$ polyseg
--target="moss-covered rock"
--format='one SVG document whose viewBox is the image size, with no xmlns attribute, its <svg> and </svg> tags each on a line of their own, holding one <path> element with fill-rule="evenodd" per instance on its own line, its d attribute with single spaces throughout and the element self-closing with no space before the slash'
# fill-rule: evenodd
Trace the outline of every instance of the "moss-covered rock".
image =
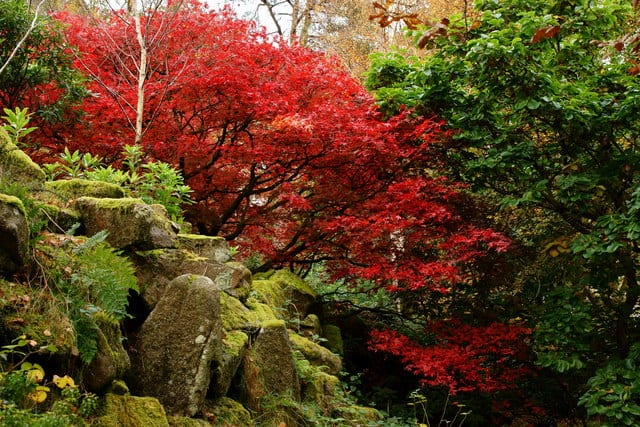
<svg viewBox="0 0 640 427">
<path fill-rule="evenodd" d="M 210 427 L 213 425 L 208 422 L 204 420 L 200 419 L 178 416 L 169 416 L 168 419 L 170 427 Z"/>
<path fill-rule="evenodd" d="M 99 181 L 94 181 L 77 178 L 74 179 L 51 181 L 44 183 L 44 189 L 52 192 L 61 199 L 66 201 L 78 198 L 83 196 L 101 198 L 122 198 L 126 196 L 123 188 L 115 184 Z"/>
<path fill-rule="evenodd" d="M 244 298 L 248 295 L 250 287 L 250 272 L 243 267 L 233 264 L 212 263 L 205 258 L 185 249 L 157 249 L 146 251 L 138 251 L 131 258 L 136 266 L 138 281 L 142 297 L 149 306 L 153 307 L 164 293 L 167 283 L 174 278 L 184 274 L 196 274 L 206 276 L 214 282 L 217 288 L 237 297 Z"/>
<path fill-rule="evenodd" d="M 300 401 L 300 386 L 291 347 L 286 328 L 285 322 L 281 320 L 272 320 L 263 323 L 260 330 L 251 347 L 247 350 L 242 363 L 239 388 L 242 399 L 249 409 L 259 411 L 263 409 L 261 402 L 265 397 L 276 395 L 281 396 L 289 396 L 296 401 Z"/>
<path fill-rule="evenodd" d="M 207 403 L 206 408 L 207 415 L 210 417 L 212 425 L 219 427 L 227 427 L 252 426 L 253 424 L 250 412 L 240 403 L 227 397 L 223 397 Z"/>
<path fill-rule="evenodd" d="M 193 275 L 183 275 L 173 280 L 169 285 L 166 292 L 145 321 L 138 334 L 136 352 L 132 353 L 133 371 L 137 374 L 129 380 L 133 390 L 139 394 L 157 397 L 171 415 L 195 416 L 201 410 L 212 376 L 212 366 L 220 360 L 221 348 L 220 292 L 208 277 Z"/>
<path fill-rule="evenodd" d="M 342 418 L 345 420 L 344 425 L 346 426 L 359 427 L 379 423 L 382 419 L 380 412 L 374 408 L 355 405 L 351 405 L 349 406 L 343 406 L 335 409 L 331 415 L 335 418 Z"/>
<path fill-rule="evenodd" d="M 0 129 L 0 182 L 15 182 L 27 188 L 34 190 L 38 190 L 42 188 L 45 180 L 45 175 L 42 169 L 35 163 L 21 150 L 12 142 L 10 137 L 4 129 Z"/>
<path fill-rule="evenodd" d="M 310 363 L 320 368 L 329 374 L 336 375 L 342 370 L 342 362 L 340 357 L 332 352 L 328 349 L 314 342 L 291 331 L 289 333 L 289 339 L 294 349 L 299 351 Z"/>
<path fill-rule="evenodd" d="M 242 361 L 249 344 L 249 338 L 247 334 L 241 331 L 229 331 L 224 333 L 222 341 L 222 352 L 217 370 L 217 374 L 214 378 L 209 387 L 208 394 L 217 397 L 221 397 L 226 396 L 228 391 Z"/>
<path fill-rule="evenodd" d="M 122 378 L 131 365 L 129 357 L 122 344 L 123 339 L 119 323 L 114 321 L 105 315 L 97 313 L 94 317 L 99 328 L 97 332 L 98 336 L 97 345 L 98 349 L 96 355 L 86 370 L 83 376 L 83 383 L 88 390 L 96 392 L 100 391 L 112 384 L 114 380 Z"/>
<path fill-rule="evenodd" d="M 102 415 L 94 420 L 91 424 L 92 427 L 169 427 L 169 423 L 163 407 L 157 399 L 150 397 L 139 397 L 127 395 L 118 395 L 109 393 L 104 396 L 104 403 L 101 411 Z"/>
<path fill-rule="evenodd" d="M 322 328 L 321 323 L 319 317 L 315 314 L 309 314 L 303 319 L 299 323 L 296 328 L 298 333 L 303 336 L 310 339 L 315 339 L 321 337 L 322 333 Z"/>
<path fill-rule="evenodd" d="M 227 331 L 238 330 L 253 332 L 257 331 L 264 321 L 276 319 L 275 315 L 268 306 L 250 300 L 248 307 L 239 300 L 225 293 L 221 293 L 220 299 L 221 303 L 221 313 L 223 329 Z"/>
<path fill-rule="evenodd" d="M 140 199 L 130 198 L 107 198 L 81 197 L 75 200 L 74 207 L 80 212 L 82 222 L 85 228 L 86 234 L 90 236 L 100 231 L 105 230 L 109 232 L 107 240 L 114 248 L 124 248 L 151 249 L 175 247 L 177 236 L 174 225 L 167 217 L 166 209 L 160 205 L 148 205 Z"/>
<path fill-rule="evenodd" d="M 340 381 L 338 377 L 328 374 L 324 372 L 318 371 L 310 377 L 303 390 L 303 400 L 316 405 L 322 415 L 327 416 L 338 406 L 340 400 L 335 397 L 339 394 L 339 387 Z"/>
<path fill-rule="evenodd" d="M 287 270 L 279 270 L 268 276 L 268 278 L 254 278 L 253 288 L 263 302 L 269 305 L 276 310 L 278 317 L 284 319 L 297 319 L 298 321 L 305 318 L 311 305 L 315 300 L 317 296 L 316 292 L 302 279 L 293 273 Z"/>
<path fill-rule="evenodd" d="M 208 261 L 213 262 L 223 263 L 231 261 L 231 253 L 228 242 L 223 237 L 213 236 L 205 236 L 197 234 L 178 234 L 178 241 L 179 247 L 194 253 L 201 257 L 206 258 Z"/>
<path fill-rule="evenodd" d="M 18 198 L 0 193 L 0 274 L 8 275 L 14 273 L 26 264 L 27 260 L 29 241 L 29 230 L 23 204 Z"/>
</svg>

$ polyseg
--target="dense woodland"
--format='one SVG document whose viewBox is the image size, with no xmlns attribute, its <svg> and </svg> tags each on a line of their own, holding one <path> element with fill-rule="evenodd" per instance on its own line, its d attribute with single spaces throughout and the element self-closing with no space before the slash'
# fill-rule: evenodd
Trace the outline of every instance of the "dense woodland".
<svg viewBox="0 0 640 427">
<path fill-rule="evenodd" d="M 640 425 L 640 282 L 640 140 L 640 39 L 637 3 L 626 0 L 478 0 L 474 3 L 402 4 L 398 2 L 290 1 L 287 21 L 274 11 L 275 3 L 265 0 L 259 5 L 275 19 L 266 29 L 228 9 L 214 11 L 194 0 L 128 2 L 113 9 L 96 1 L 6 1 L 0 2 L 0 105 L 5 109 L 7 129 L 38 164 L 62 163 L 64 167 L 49 167 L 52 175 L 74 175 L 103 165 L 101 179 L 125 185 L 132 177 L 123 173 L 132 154 L 171 165 L 179 174 L 168 194 L 181 206 L 171 213 L 176 221 L 188 222 L 202 234 L 224 237 L 254 273 L 285 267 L 305 277 L 319 292 L 325 314 L 340 323 L 353 348 L 346 348 L 347 375 L 358 379 L 360 397 L 408 423 L 484 425 Z"/>
</svg>

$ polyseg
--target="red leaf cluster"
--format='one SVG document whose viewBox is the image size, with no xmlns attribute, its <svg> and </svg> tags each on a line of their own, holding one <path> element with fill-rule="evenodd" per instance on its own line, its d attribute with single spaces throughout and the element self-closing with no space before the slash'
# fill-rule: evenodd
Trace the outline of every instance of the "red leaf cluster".
<svg viewBox="0 0 640 427">
<path fill-rule="evenodd" d="M 432 323 L 428 331 L 434 338 L 434 344 L 425 346 L 412 341 L 408 337 L 391 330 L 374 330 L 371 335 L 370 348 L 375 351 L 381 351 L 399 357 L 408 370 L 420 377 L 425 385 L 447 387 L 451 393 L 472 392 L 492 393 L 502 390 L 514 389 L 519 380 L 532 373 L 526 364 L 526 348 L 525 341 L 531 332 L 528 328 L 517 325 L 498 323 L 492 323 L 486 326 L 471 326 L 455 320 Z"/>
</svg>

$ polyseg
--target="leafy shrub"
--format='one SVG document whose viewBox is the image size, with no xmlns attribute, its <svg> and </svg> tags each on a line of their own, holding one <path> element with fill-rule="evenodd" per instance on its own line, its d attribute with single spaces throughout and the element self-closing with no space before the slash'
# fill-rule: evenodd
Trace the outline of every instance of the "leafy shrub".
<svg viewBox="0 0 640 427">
<path fill-rule="evenodd" d="M 165 207 L 171 219 L 175 221 L 181 221 L 182 213 L 182 205 L 192 203 L 189 196 L 191 189 L 184 183 L 184 179 L 177 170 L 167 163 L 159 161 L 148 161 L 143 163 L 144 153 L 139 146 L 124 146 L 123 153 L 122 169 L 118 169 L 111 165 L 104 165 L 101 158 L 77 151 L 71 152 L 67 148 L 59 155 L 60 161 L 53 164 L 47 164 L 43 166 L 50 179 L 63 178 L 80 178 L 117 184 L 128 190 L 131 196 L 140 198 L 148 204 L 160 204 Z"/>
</svg>

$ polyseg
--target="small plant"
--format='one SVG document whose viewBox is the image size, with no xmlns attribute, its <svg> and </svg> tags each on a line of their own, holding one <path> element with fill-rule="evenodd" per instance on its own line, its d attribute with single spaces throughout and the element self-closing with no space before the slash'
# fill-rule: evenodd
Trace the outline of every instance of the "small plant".
<svg viewBox="0 0 640 427">
<path fill-rule="evenodd" d="M 2 109 L 6 115 L 2 116 L 6 123 L 2 127 L 10 137 L 12 142 L 18 146 L 21 142 L 22 138 L 37 129 L 36 127 L 27 127 L 30 120 L 31 116 L 27 108 L 21 109 L 17 106 L 14 111 L 7 108 Z"/>
<path fill-rule="evenodd" d="M 64 152 L 59 155 L 60 161 L 56 163 L 42 165 L 49 179 L 72 178 L 80 178 L 111 183 L 124 187 L 132 197 L 138 197 L 150 204 L 160 204 L 165 207 L 170 218 L 175 221 L 180 222 L 182 213 L 182 205 L 193 203 L 190 198 L 191 189 L 184 183 L 184 179 L 177 170 L 167 163 L 159 161 L 149 161 L 143 163 L 144 153 L 140 146 L 125 146 L 122 153 L 124 158 L 122 162 L 123 169 L 118 169 L 111 165 L 104 165 L 101 158 L 88 153 L 70 152 L 66 147 Z"/>
<path fill-rule="evenodd" d="M 97 405 L 97 397 L 90 393 L 81 393 L 72 378 L 66 375 L 62 377 L 54 375 L 52 381 L 45 381 L 45 371 L 40 365 L 26 361 L 27 358 L 43 351 L 55 351 L 52 346 L 38 347 L 37 343 L 23 335 L 15 339 L 12 344 L 1 347 L 0 356 L 4 361 L 18 360 L 5 366 L 0 374 L 0 424 L 8 426 L 43 426 L 52 427 L 81 426 L 85 425 L 83 417 L 88 417 L 95 412 Z M 49 405 L 49 411 L 42 411 L 41 405 L 45 405 L 47 400 L 56 400 Z"/>
<path fill-rule="evenodd" d="M 126 308 L 130 289 L 138 291 L 137 282 L 132 265 L 114 249 L 104 242 L 108 234 L 103 230 L 82 243 L 67 245 L 57 249 L 45 246 L 41 246 L 41 252 L 46 255 L 47 269 L 55 276 L 51 282 L 55 284 L 55 296 L 62 300 L 67 308 L 68 315 L 72 322 L 76 338 L 76 344 L 83 362 L 89 364 L 97 353 L 99 322 L 104 321 L 111 323 L 120 321 L 127 316 Z"/>
</svg>

